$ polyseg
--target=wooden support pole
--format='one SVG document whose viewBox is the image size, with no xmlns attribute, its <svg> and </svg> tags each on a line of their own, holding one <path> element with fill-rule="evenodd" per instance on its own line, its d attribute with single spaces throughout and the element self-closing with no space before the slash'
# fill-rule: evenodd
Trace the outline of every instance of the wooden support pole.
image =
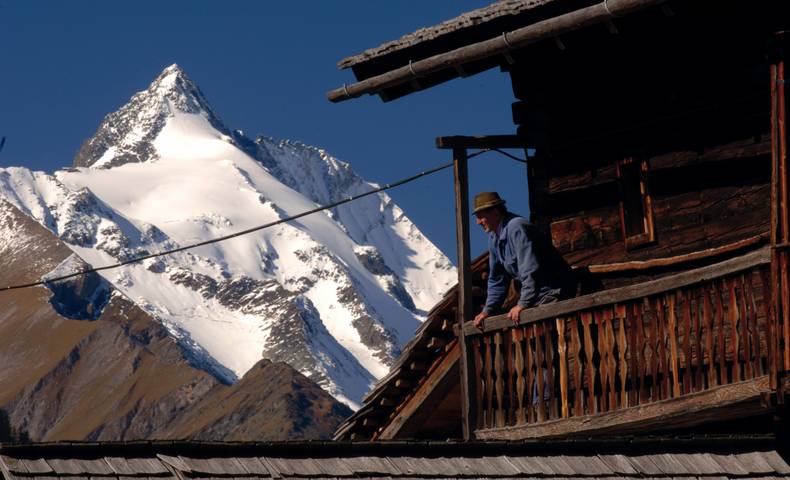
<svg viewBox="0 0 790 480">
<path fill-rule="evenodd" d="M 471 320 L 473 314 L 471 284 L 471 264 L 469 240 L 469 221 L 467 153 L 466 148 L 454 148 L 453 152 L 456 216 L 457 247 L 458 265 L 458 306 L 457 310 L 461 351 L 461 383 L 462 405 L 462 421 L 464 440 L 470 440 L 474 438 L 474 431 L 477 424 L 475 398 L 475 390 L 477 386 L 476 376 L 478 372 L 470 371 L 474 364 L 473 352 L 465 337 L 463 326 L 465 321 Z"/>
</svg>

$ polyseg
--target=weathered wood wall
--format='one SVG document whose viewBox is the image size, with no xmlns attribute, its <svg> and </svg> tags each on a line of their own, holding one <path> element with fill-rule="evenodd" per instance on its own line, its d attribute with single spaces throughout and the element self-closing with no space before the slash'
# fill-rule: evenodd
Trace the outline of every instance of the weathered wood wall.
<svg viewBox="0 0 790 480">
<path fill-rule="evenodd" d="M 607 27 L 584 30 L 515 54 L 516 61 L 509 69 L 517 102 L 513 106 L 514 123 L 537 151 L 528 171 L 532 220 L 545 228 L 568 261 L 577 266 L 669 257 L 720 246 L 767 232 L 770 228 L 770 104 L 769 65 L 766 58 L 768 38 L 784 19 L 768 19 L 769 9 L 754 9 L 746 2 L 733 2 L 717 13 L 717 23 L 706 22 L 707 8 L 700 2 L 670 2 L 668 9 L 653 9 L 616 20 Z M 616 175 L 616 162 L 629 157 L 649 160 L 648 184 L 653 203 L 656 242 L 627 250 L 622 234 L 619 206 L 621 194 Z M 602 279 L 606 287 L 634 280 L 634 271 Z"/>
</svg>

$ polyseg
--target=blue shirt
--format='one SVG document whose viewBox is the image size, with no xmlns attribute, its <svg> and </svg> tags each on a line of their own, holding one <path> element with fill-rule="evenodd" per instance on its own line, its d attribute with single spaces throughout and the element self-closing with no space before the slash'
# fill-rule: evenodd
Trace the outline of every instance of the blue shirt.
<svg viewBox="0 0 790 480">
<path fill-rule="evenodd" d="M 489 232 L 489 274 L 487 288 L 487 298 L 484 311 L 492 315 L 500 307 L 506 296 L 510 279 L 517 279 L 522 284 L 518 305 L 527 308 L 540 304 L 548 296 L 563 298 L 574 295 L 576 283 L 572 270 L 546 236 L 541 234 L 525 218 L 506 212 L 497 232 Z"/>
</svg>

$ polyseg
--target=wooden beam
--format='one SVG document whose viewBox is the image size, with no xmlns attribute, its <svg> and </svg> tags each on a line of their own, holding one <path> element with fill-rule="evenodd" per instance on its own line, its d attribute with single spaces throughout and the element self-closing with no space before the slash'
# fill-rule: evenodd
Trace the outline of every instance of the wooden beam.
<svg viewBox="0 0 790 480">
<path fill-rule="evenodd" d="M 462 327 L 466 321 L 472 320 L 473 309 L 472 304 L 472 276 L 469 237 L 469 218 L 467 153 L 465 148 L 454 148 L 453 152 L 456 219 L 457 252 L 458 262 L 458 287 L 457 320 L 461 334 L 459 340 L 461 347 L 461 376 L 460 380 L 462 388 L 462 410 L 461 414 L 463 427 L 464 439 L 468 440 L 473 438 L 476 423 L 474 406 L 470 404 L 474 395 L 474 384 L 469 381 L 469 373 L 471 362 L 471 353 L 464 336 Z"/>
<path fill-rule="evenodd" d="M 500 148 L 528 148 L 524 138 L 517 135 L 488 135 L 486 136 L 448 136 L 436 138 L 436 147 L 440 149 L 471 149 Z"/>
<path fill-rule="evenodd" d="M 590 272 L 596 274 L 629 271 L 640 271 L 660 267 L 673 266 L 716 256 L 732 252 L 761 243 L 769 238 L 769 233 L 764 233 L 735 242 L 730 244 L 676 256 L 660 258 L 642 261 L 634 261 L 595 265 L 589 265 L 587 268 Z"/>
<path fill-rule="evenodd" d="M 374 94 L 413 80 L 415 76 L 424 77 L 437 72 L 460 65 L 485 59 L 494 56 L 503 55 L 536 42 L 605 22 L 613 17 L 626 15 L 632 12 L 663 3 L 666 0 L 606 0 L 599 3 L 548 19 L 540 21 L 484 41 L 462 47 L 413 62 L 385 73 L 371 77 L 356 83 L 337 88 L 327 93 L 327 98 L 334 103 L 369 94 Z"/>
<path fill-rule="evenodd" d="M 408 424 L 410 419 L 426 404 L 426 400 L 434 396 L 444 396 L 448 388 L 457 381 L 457 372 L 461 349 L 456 345 L 431 373 L 403 406 L 396 416 L 389 421 L 378 438 L 381 440 L 397 438 L 402 429 Z"/>
<path fill-rule="evenodd" d="M 604 291 L 525 310 L 521 312 L 519 324 L 523 325 L 561 316 L 602 305 L 618 303 L 652 295 L 692 285 L 769 263 L 771 249 L 767 246 L 759 250 L 728 260 L 716 264 L 638 284 Z M 514 324 L 505 314 L 487 318 L 483 330 L 487 332 L 510 327 Z M 482 332 L 473 326 L 473 321 L 464 323 L 463 332 L 466 336 L 477 335 Z"/>
<path fill-rule="evenodd" d="M 490 440 L 519 440 L 531 438 L 567 437 L 611 434 L 624 435 L 638 434 L 659 429 L 673 429 L 689 427 L 713 421 L 727 420 L 733 418 L 741 418 L 771 411 L 763 405 L 762 394 L 769 391 L 768 376 L 762 376 L 748 381 L 722 386 L 672 399 L 627 408 L 606 413 L 548 421 L 538 424 L 482 430 L 476 432 L 476 438 Z"/>
</svg>

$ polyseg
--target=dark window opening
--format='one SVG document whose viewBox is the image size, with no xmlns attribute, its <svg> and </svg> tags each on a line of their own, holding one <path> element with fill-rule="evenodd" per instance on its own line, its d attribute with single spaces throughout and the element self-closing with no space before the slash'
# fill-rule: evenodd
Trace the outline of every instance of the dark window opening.
<svg viewBox="0 0 790 480">
<path fill-rule="evenodd" d="M 655 235 L 652 206 L 652 202 L 648 187 L 648 175 L 649 165 L 647 161 L 633 158 L 627 158 L 617 162 L 617 173 L 620 190 L 620 210 L 622 231 L 626 249 L 630 249 L 655 242 Z"/>
</svg>

